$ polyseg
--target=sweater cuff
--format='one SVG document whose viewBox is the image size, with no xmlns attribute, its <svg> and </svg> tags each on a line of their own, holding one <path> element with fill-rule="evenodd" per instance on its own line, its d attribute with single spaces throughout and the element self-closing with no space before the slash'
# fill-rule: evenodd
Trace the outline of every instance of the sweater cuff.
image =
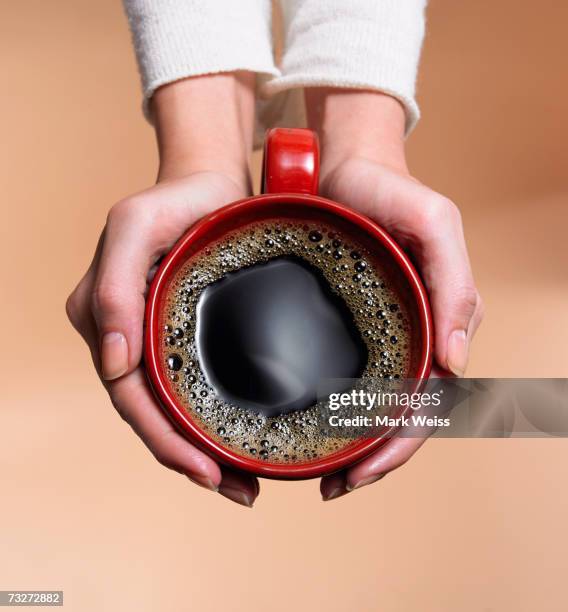
<svg viewBox="0 0 568 612">
<path fill-rule="evenodd" d="M 406 134 L 411 131 L 419 119 L 419 110 L 414 98 L 416 77 L 424 31 L 424 10 L 427 0 L 327 0 L 289 0 L 283 5 L 286 34 L 281 76 L 268 81 L 262 88 L 262 95 L 268 97 L 288 89 L 310 86 L 322 86 L 377 90 L 392 96 L 401 102 L 406 112 Z"/>
<path fill-rule="evenodd" d="M 144 115 L 151 120 L 149 112 L 149 101 L 155 90 L 165 84 L 188 77 L 199 75 L 243 70 L 275 76 L 280 74 L 274 63 L 271 38 L 271 9 L 269 0 L 226 0 L 222 1 L 200 0 L 123 0 L 130 27 L 142 82 Z"/>
</svg>

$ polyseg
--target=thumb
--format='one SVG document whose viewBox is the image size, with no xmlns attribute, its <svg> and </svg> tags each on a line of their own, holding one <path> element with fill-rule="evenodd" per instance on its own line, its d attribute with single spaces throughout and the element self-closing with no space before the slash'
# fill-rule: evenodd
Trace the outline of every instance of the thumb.
<svg viewBox="0 0 568 612">
<path fill-rule="evenodd" d="M 105 230 L 105 238 L 91 298 L 91 308 L 97 327 L 100 352 L 102 377 L 107 380 L 114 380 L 134 370 L 141 360 L 144 309 L 148 270 L 152 264 L 153 251 L 148 243 L 150 232 L 138 209 L 136 219 L 128 214 L 128 205 L 111 211 Z"/>
<path fill-rule="evenodd" d="M 468 257 L 459 213 L 452 203 L 445 205 L 435 221 L 426 230 L 420 260 L 423 276 L 430 293 L 435 327 L 435 353 L 437 364 L 458 376 L 463 376 L 468 362 L 470 342 L 482 318 L 482 307 L 480 298 L 474 282 Z"/>
<path fill-rule="evenodd" d="M 469 346 L 471 339 L 473 323 L 477 305 L 477 292 L 471 283 L 467 280 L 459 280 L 453 285 L 447 286 L 431 285 L 431 298 L 435 323 L 436 345 L 436 360 L 442 367 L 458 376 L 463 376 L 469 359 Z M 444 279 L 439 277 L 437 282 L 444 282 Z"/>
</svg>

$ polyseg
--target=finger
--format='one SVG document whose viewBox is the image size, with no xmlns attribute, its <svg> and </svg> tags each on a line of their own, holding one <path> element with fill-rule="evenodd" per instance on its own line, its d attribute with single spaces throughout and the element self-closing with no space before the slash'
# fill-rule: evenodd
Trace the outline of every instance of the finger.
<svg viewBox="0 0 568 612">
<path fill-rule="evenodd" d="M 348 471 L 345 478 L 345 492 L 349 492 L 355 489 L 374 483 L 381 479 L 388 473 L 401 466 L 408 461 L 427 439 L 426 437 L 414 437 L 408 438 L 396 437 L 383 447 Z M 447 372 L 434 364 L 431 375 L 435 378 L 451 378 Z"/>
<path fill-rule="evenodd" d="M 148 386 L 141 368 L 138 368 L 131 373 L 107 384 L 112 401 L 120 415 L 125 419 L 161 464 L 188 477 L 192 481 L 210 490 L 217 491 L 222 479 L 221 470 L 215 461 L 191 444 L 176 430 L 157 404 Z"/>
<path fill-rule="evenodd" d="M 241 505 L 252 508 L 254 502 L 260 491 L 258 480 L 254 477 L 248 474 L 238 472 L 222 467 L 222 480 L 219 489 L 219 493 L 229 499 Z"/>
<path fill-rule="evenodd" d="M 321 478 L 320 489 L 323 501 L 328 501 L 335 499 L 344 495 L 348 492 L 345 487 L 346 483 L 346 475 L 344 471 L 341 471 Z"/>
<path fill-rule="evenodd" d="M 98 345 L 96 325 L 93 318 L 90 306 L 90 301 L 96 272 L 94 268 L 90 267 L 79 284 L 69 297 L 66 303 L 66 311 L 69 319 L 75 329 L 81 335 L 92 351 L 98 352 Z"/>
<path fill-rule="evenodd" d="M 111 389 L 111 395 L 121 415 L 127 421 L 162 465 L 185 475 L 194 482 L 204 487 L 218 492 L 229 499 L 241 505 L 252 507 L 260 489 L 257 479 L 250 475 L 233 471 L 227 468 L 220 468 L 212 459 L 197 449 L 178 433 L 156 405 L 139 368 L 131 374 L 108 384 Z"/>
<path fill-rule="evenodd" d="M 435 333 L 435 356 L 439 365 L 459 376 L 463 376 L 467 365 L 471 338 L 470 329 L 479 298 L 473 279 L 459 210 L 453 203 L 419 184 L 396 175 L 389 177 L 378 194 L 374 208 L 375 218 L 397 237 L 401 238 L 416 259 L 429 294 L 433 314 Z M 382 199 L 381 192 L 386 194 Z"/>
<path fill-rule="evenodd" d="M 464 375 L 469 357 L 469 348 L 472 337 L 480 321 L 480 317 L 473 318 L 478 311 L 478 294 L 474 283 L 466 250 L 461 223 L 456 220 L 454 212 L 446 211 L 446 217 L 441 219 L 438 228 L 432 231 L 423 251 L 421 267 L 425 283 L 429 291 L 433 314 L 435 331 L 435 358 L 439 365 L 459 376 Z"/>
<path fill-rule="evenodd" d="M 407 444 L 393 444 L 395 440 L 402 440 L 397 438 L 367 459 L 359 464 L 349 472 L 338 472 L 322 478 L 320 486 L 323 501 L 327 501 L 344 495 L 354 489 L 380 480 L 388 472 L 398 467 L 408 460 L 424 442 L 426 438 L 413 438 L 420 441 L 415 443 L 411 441 Z M 431 378 L 446 378 L 451 377 L 447 371 L 434 364 L 431 374 Z M 361 468 L 358 472 L 356 468 Z"/>
<path fill-rule="evenodd" d="M 140 362 L 142 351 L 142 336 L 145 301 L 149 270 L 191 224 L 201 215 L 225 203 L 223 191 L 210 186 L 211 179 L 202 172 L 203 176 L 193 176 L 184 186 L 180 185 L 174 189 L 166 184 L 155 186 L 152 196 L 138 195 L 118 203 L 109 214 L 105 231 L 105 238 L 92 294 L 92 310 L 98 329 L 103 378 L 113 380 L 133 370 Z"/>
<path fill-rule="evenodd" d="M 382 205 L 379 194 L 375 208 L 377 220 L 397 237 L 401 236 L 407 247 L 416 259 L 429 294 L 433 314 L 435 334 L 435 358 L 439 365 L 459 376 L 463 376 L 468 362 L 471 338 L 482 317 L 473 318 L 478 309 L 479 297 L 474 282 L 466 246 L 461 217 L 458 209 L 452 202 L 419 184 L 395 175 L 387 181 L 386 205 Z"/>
<path fill-rule="evenodd" d="M 414 454 L 425 442 L 426 438 L 397 438 L 390 441 L 386 445 L 352 468 L 347 471 L 345 489 L 349 491 L 371 484 L 381 479 L 388 473 L 401 466 L 409 460 Z"/>
<path fill-rule="evenodd" d="M 100 357 L 97 328 L 90 307 L 90 302 L 97 268 L 101 253 L 104 236 L 104 232 L 100 236 L 93 259 L 87 271 L 75 289 L 68 298 L 66 304 L 66 313 L 71 323 L 76 330 L 84 339 L 90 351 L 93 362 L 99 376 L 101 376 L 100 365 Z"/>
<path fill-rule="evenodd" d="M 160 454 L 161 461 L 177 471 L 185 474 L 190 480 L 207 488 L 216 489 L 215 480 L 208 474 L 196 470 L 191 456 L 188 456 L 185 446 L 190 444 L 176 432 L 166 418 L 166 423 L 158 406 L 154 407 L 158 410 L 157 419 L 160 426 L 156 432 L 150 430 L 153 425 L 148 415 L 142 413 L 143 411 L 130 410 L 128 402 L 124 405 L 120 404 L 119 411 L 139 435 L 154 454 Z M 94 267 L 90 267 L 83 280 L 74 292 L 74 300 L 78 311 L 87 313 L 81 317 L 80 324 L 76 318 L 74 323 L 89 345 L 95 365 L 98 369 L 100 362 L 98 351 L 97 328 L 88 306 L 95 273 Z M 172 446 L 168 449 L 160 448 L 166 441 Z M 129 392 L 119 388 L 118 393 L 127 393 Z M 156 443 L 156 437 L 163 436 L 162 440 Z M 250 495 L 249 490 L 245 488 L 245 494 Z M 119 395 L 118 403 L 122 402 Z"/>
<path fill-rule="evenodd" d="M 93 363 L 99 377 L 102 378 L 102 373 L 100 367 L 101 360 L 100 359 L 100 354 L 98 342 L 98 333 L 96 324 L 89 309 L 82 318 L 79 332 L 84 339 L 90 352 Z"/>
<path fill-rule="evenodd" d="M 91 307 L 97 326 L 103 379 L 114 380 L 133 370 L 140 362 L 142 350 L 142 332 L 148 271 L 159 255 L 157 248 L 160 237 L 158 231 L 152 231 L 153 220 L 152 213 L 134 200 L 121 203 L 113 208 L 107 222 L 105 239 L 91 297 Z"/>
<path fill-rule="evenodd" d="M 86 272 L 66 301 L 66 313 L 73 326 L 76 330 L 85 340 L 89 344 L 91 339 L 89 335 L 92 318 L 92 314 L 90 310 L 90 298 L 103 245 L 105 232 L 103 231 L 98 240 L 93 258 Z"/>
<path fill-rule="evenodd" d="M 482 321 L 484 317 L 485 311 L 484 304 L 482 298 L 478 295 L 477 303 L 475 311 L 471 320 L 470 325 L 468 332 L 470 343 Z"/>
<path fill-rule="evenodd" d="M 337 196 L 377 221 L 415 256 L 430 296 L 435 328 L 435 358 L 441 366 L 460 376 L 464 373 L 468 358 L 471 336 L 479 320 L 472 321 L 479 299 L 473 280 L 465 243 L 459 211 L 451 202 L 417 182 L 371 163 L 359 161 L 348 168 L 350 175 L 337 178 L 331 186 Z"/>
</svg>

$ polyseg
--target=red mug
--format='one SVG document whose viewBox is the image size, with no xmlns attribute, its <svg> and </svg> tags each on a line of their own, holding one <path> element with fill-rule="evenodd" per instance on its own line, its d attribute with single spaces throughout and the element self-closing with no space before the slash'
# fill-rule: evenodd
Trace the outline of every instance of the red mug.
<svg viewBox="0 0 568 612">
<path fill-rule="evenodd" d="M 268 131 L 265 143 L 261 194 L 232 203 L 206 216 L 190 228 L 163 260 L 152 282 L 146 304 L 144 345 L 144 362 L 150 384 L 159 403 L 178 429 L 187 439 L 221 463 L 260 476 L 278 479 L 305 479 L 323 476 L 353 465 L 386 443 L 393 434 L 392 428 L 386 428 L 376 437 L 356 440 L 335 453 L 303 463 L 271 463 L 267 460 L 241 456 L 216 441 L 201 429 L 171 391 L 163 362 L 160 358 L 160 316 L 169 282 L 188 258 L 203 250 L 229 232 L 259 221 L 288 218 L 298 221 L 321 221 L 343 228 L 358 239 L 380 262 L 401 299 L 406 301 L 411 318 L 410 363 L 405 377 L 422 381 L 428 378 L 432 365 L 433 343 L 433 323 L 427 294 L 417 272 L 407 256 L 385 230 L 365 216 L 341 204 L 318 196 L 319 150 L 317 135 L 310 130 L 277 128 Z"/>
</svg>

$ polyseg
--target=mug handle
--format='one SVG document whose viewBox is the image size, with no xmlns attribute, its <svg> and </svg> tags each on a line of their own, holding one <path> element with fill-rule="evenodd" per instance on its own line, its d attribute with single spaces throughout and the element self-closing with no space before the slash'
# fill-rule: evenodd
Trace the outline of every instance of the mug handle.
<svg viewBox="0 0 568 612">
<path fill-rule="evenodd" d="M 319 142 L 316 132 L 306 129 L 274 128 L 267 131 L 265 138 L 263 166 L 261 184 L 262 194 L 287 193 L 317 195 L 319 182 Z"/>
</svg>

